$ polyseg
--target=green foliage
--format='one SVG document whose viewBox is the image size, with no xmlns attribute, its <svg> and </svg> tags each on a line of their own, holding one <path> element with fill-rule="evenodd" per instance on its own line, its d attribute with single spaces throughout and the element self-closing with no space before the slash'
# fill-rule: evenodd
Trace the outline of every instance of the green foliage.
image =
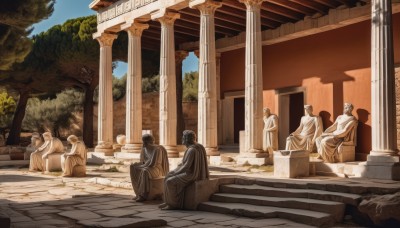
<svg viewBox="0 0 400 228">
<path fill-rule="evenodd" d="M 27 36 L 30 34 L 32 25 L 48 17 L 52 14 L 55 0 L 3 0 L 0 9 L 0 70 L 9 70 L 13 64 L 22 62 L 30 51 L 32 43 Z"/>
<path fill-rule="evenodd" d="M 153 75 L 155 76 L 147 77 L 142 79 L 142 93 L 154 92 L 158 92 L 159 90 L 159 86 L 160 76 L 158 75 Z"/>
<path fill-rule="evenodd" d="M 126 87 L 127 75 L 125 74 L 122 78 L 113 77 L 113 98 L 114 100 L 118 100 L 124 97 L 126 93 Z"/>
<path fill-rule="evenodd" d="M 55 136 L 58 136 L 61 129 L 69 129 L 71 125 L 76 124 L 78 120 L 74 114 L 74 113 L 82 111 L 82 106 L 84 98 L 84 94 L 73 89 L 69 89 L 62 92 L 57 95 L 55 99 L 51 99 L 41 100 L 37 98 L 33 98 L 29 99 L 24 120 L 23 121 L 23 129 L 30 131 L 37 131 L 42 132 L 46 130 L 53 132 Z"/>
<path fill-rule="evenodd" d="M 198 99 L 198 92 L 199 76 L 197 71 L 195 72 L 191 71 L 193 72 L 185 73 L 183 81 L 183 101 L 187 101 L 188 102 L 193 101 L 197 101 Z"/>
<path fill-rule="evenodd" d="M 13 97 L 9 96 L 7 92 L 6 91 L 2 91 L 1 93 L 0 91 L 0 128 L 4 129 L 5 128 L 9 128 L 11 124 L 12 116 L 15 110 L 16 106 L 16 102 Z"/>
</svg>

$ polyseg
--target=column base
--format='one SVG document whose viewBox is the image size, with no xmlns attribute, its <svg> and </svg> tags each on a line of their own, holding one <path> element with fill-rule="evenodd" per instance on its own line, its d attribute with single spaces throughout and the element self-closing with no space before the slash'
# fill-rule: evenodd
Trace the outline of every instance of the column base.
<svg viewBox="0 0 400 228">
<path fill-rule="evenodd" d="M 375 179 L 396 180 L 400 180 L 400 161 L 399 156 L 390 156 L 386 155 L 382 156 L 374 155 L 368 155 L 367 161 L 359 164 L 360 168 L 360 177 L 367 178 Z"/>
<path fill-rule="evenodd" d="M 204 148 L 206 149 L 206 152 L 207 156 L 218 156 L 220 155 L 220 151 L 219 153 L 218 148 L 214 147 L 213 148 L 211 147 L 206 148 L 208 147 Z"/>
<path fill-rule="evenodd" d="M 168 158 L 177 158 L 179 157 L 179 153 L 177 149 L 177 146 L 176 145 L 172 145 L 166 146 L 168 145 L 163 145 L 163 147 L 167 150 Z"/>
<path fill-rule="evenodd" d="M 114 149 L 112 148 L 105 148 L 96 146 L 94 150 L 94 152 L 103 153 L 104 153 L 105 156 L 113 156 L 114 154 Z"/>
<path fill-rule="evenodd" d="M 381 151 L 370 151 L 369 157 L 370 156 L 397 156 L 399 151 L 395 150 L 397 151 L 391 150 L 383 150 Z"/>
<path fill-rule="evenodd" d="M 126 144 L 121 148 L 121 152 L 128 153 L 140 153 L 142 148 L 142 144 Z"/>
</svg>

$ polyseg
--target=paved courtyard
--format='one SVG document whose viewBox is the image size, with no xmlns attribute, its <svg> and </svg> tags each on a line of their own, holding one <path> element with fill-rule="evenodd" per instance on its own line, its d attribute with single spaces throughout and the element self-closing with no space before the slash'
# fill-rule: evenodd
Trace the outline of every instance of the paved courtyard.
<svg viewBox="0 0 400 228">
<path fill-rule="evenodd" d="M 137 203 L 131 200 L 133 196 L 133 191 L 123 187 L 113 187 L 93 183 L 94 179 L 109 180 L 119 180 L 114 182 L 124 185 L 123 180 L 127 178 L 128 173 L 103 172 L 95 171 L 95 167 L 89 167 L 88 176 L 84 178 L 61 178 L 57 172 L 50 175 L 28 172 L 26 168 L 17 169 L 17 168 L 0 169 L 0 210 L 11 218 L 12 227 L 126 227 L 152 227 L 156 226 L 169 227 L 266 227 L 274 226 L 295 227 L 305 227 L 305 225 L 282 219 L 252 219 L 213 213 L 197 211 L 162 211 L 157 207 L 160 201 L 152 201 L 144 203 Z"/>
</svg>

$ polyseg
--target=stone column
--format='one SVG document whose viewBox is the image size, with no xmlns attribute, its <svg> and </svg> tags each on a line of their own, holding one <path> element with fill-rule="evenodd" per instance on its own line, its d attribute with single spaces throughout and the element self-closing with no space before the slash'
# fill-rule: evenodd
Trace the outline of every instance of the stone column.
<svg viewBox="0 0 400 228">
<path fill-rule="evenodd" d="M 137 153 L 141 153 L 142 141 L 142 78 L 141 45 L 141 37 L 143 30 L 149 28 L 148 24 L 134 23 L 128 26 L 122 28 L 128 32 L 128 70 L 127 75 L 126 98 L 126 144 L 121 149 L 122 152 Z"/>
<path fill-rule="evenodd" d="M 156 19 L 161 23 L 161 41 L 160 64 L 160 110 L 159 108 L 160 116 L 160 144 L 164 146 L 168 153 L 168 157 L 174 158 L 180 156 L 177 150 L 176 129 L 177 131 L 176 92 L 176 83 L 175 60 L 174 24 L 174 22 L 180 15 L 176 13 L 168 12 Z"/>
<path fill-rule="evenodd" d="M 372 101 L 371 105 L 372 139 L 372 150 L 370 155 L 374 156 L 385 155 L 395 155 L 397 150 L 396 127 L 395 92 L 394 58 L 393 45 L 392 18 L 392 0 L 373 0 L 371 3 L 372 7 L 371 42 L 372 59 L 371 60 L 371 95 Z"/>
<path fill-rule="evenodd" d="M 99 75 L 99 89 L 98 112 L 98 144 L 95 148 L 95 152 L 102 152 L 106 155 L 113 155 L 113 108 L 112 85 L 112 43 L 117 37 L 116 35 L 112 34 L 103 33 L 102 35 L 96 38 L 100 45 L 100 52 Z"/>
<path fill-rule="evenodd" d="M 246 42 L 245 65 L 245 151 L 248 153 L 259 153 L 263 152 L 262 148 L 263 110 L 263 93 L 262 58 L 261 29 L 260 14 L 260 8 L 263 0 L 239 0 L 246 5 Z"/>
<path fill-rule="evenodd" d="M 219 155 L 218 148 L 217 114 L 217 98 L 216 65 L 215 42 L 215 35 L 214 14 L 216 9 L 223 5 L 219 2 L 215 2 L 210 0 L 204 1 L 195 1 L 190 1 L 189 6 L 192 8 L 197 8 L 200 12 L 200 33 L 199 56 L 199 76 L 198 99 L 198 142 L 204 146 L 208 155 L 213 156 Z"/>
<path fill-rule="evenodd" d="M 183 93 L 183 88 L 182 83 L 183 85 L 182 76 L 182 63 L 184 59 L 188 56 L 188 52 L 186 51 L 180 50 L 175 52 L 175 56 L 176 76 L 176 86 L 177 96 L 176 94 L 177 100 L 177 144 L 181 144 L 182 140 L 182 134 L 185 129 L 185 125 L 183 111 L 182 103 Z"/>
<path fill-rule="evenodd" d="M 223 144 L 223 121 L 222 114 L 223 116 L 222 110 L 223 112 L 222 105 L 221 97 L 220 92 L 221 94 L 220 85 L 220 63 L 221 53 L 216 53 L 216 82 L 217 86 L 216 90 L 217 100 L 217 121 L 218 141 L 218 145 Z"/>
</svg>

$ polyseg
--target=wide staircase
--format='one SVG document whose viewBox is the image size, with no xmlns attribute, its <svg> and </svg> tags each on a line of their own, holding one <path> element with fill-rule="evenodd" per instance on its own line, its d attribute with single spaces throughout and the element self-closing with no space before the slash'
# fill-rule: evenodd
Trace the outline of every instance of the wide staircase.
<svg viewBox="0 0 400 228">
<path fill-rule="evenodd" d="M 304 188 L 307 185 L 285 185 L 273 184 L 273 182 L 260 182 L 251 184 L 242 183 L 219 185 L 219 191 L 211 196 L 209 201 L 200 204 L 198 208 L 200 210 L 211 212 L 229 214 L 254 218 L 280 218 L 292 220 L 292 221 L 309 225 L 321 227 L 331 226 L 342 221 L 345 213 L 346 205 L 350 205 L 357 206 L 361 200 L 361 196 L 357 194 L 330 191 Z"/>
</svg>

